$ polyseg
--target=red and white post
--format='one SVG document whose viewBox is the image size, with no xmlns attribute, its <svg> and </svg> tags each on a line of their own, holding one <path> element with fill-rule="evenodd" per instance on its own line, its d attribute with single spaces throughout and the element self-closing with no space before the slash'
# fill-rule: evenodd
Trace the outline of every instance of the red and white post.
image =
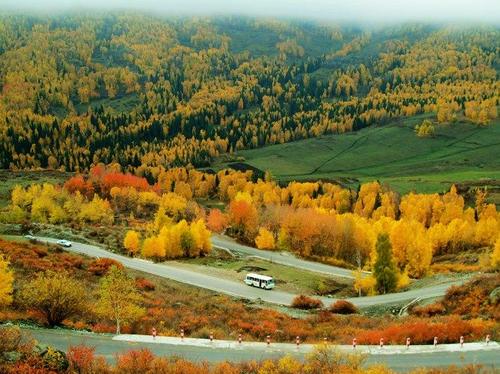
<svg viewBox="0 0 500 374">
<path fill-rule="evenodd" d="M 156 328 L 153 327 L 152 330 L 152 334 L 153 340 L 155 340 L 157 335 L 157 331 Z"/>
<path fill-rule="evenodd" d="M 380 338 L 379 347 L 381 350 L 384 346 L 384 338 Z"/>
<path fill-rule="evenodd" d="M 356 349 L 357 344 L 357 340 L 358 339 L 354 338 L 353 337 L 352 344 L 353 349 Z"/>
<path fill-rule="evenodd" d="M 296 336 L 296 345 L 298 349 L 300 345 L 300 337 L 298 336 Z"/>
<path fill-rule="evenodd" d="M 241 345 L 242 341 L 242 336 L 241 332 L 238 336 L 238 344 Z"/>
<path fill-rule="evenodd" d="M 271 341 L 270 336 L 271 335 L 267 335 L 266 340 L 267 346 L 270 346 Z"/>
<path fill-rule="evenodd" d="M 214 337 L 213 332 L 210 332 L 210 337 L 209 335 L 210 341 L 211 342 L 213 342 Z"/>
<path fill-rule="evenodd" d="M 409 349 L 411 342 L 411 341 L 410 337 L 407 337 L 406 340 L 406 348 Z"/>
<path fill-rule="evenodd" d="M 434 347 L 437 347 L 438 343 L 438 337 L 436 336 L 435 335 L 433 343 Z"/>
<path fill-rule="evenodd" d="M 486 345 L 489 345 L 490 339 L 490 335 L 488 335 L 490 334 L 486 335 L 486 340 L 485 338 Z"/>
<path fill-rule="evenodd" d="M 181 329 L 180 336 L 181 336 L 181 340 L 184 340 L 184 329 Z"/>
<path fill-rule="evenodd" d="M 460 336 L 460 345 L 462 349 L 463 347 L 464 341 L 464 337 L 462 336 Z"/>
</svg>

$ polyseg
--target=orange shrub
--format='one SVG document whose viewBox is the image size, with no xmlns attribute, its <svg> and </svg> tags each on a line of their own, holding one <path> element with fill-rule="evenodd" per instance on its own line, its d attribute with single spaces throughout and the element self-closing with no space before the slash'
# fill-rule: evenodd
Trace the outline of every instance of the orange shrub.
<svg viewBox="0 0 500 374">
<path fill-rule="evenodd" d="M 297 295 L 293 300 L 291 306 L 294 308 L 307 310 L 314 309 L 319 309 L 323 307 L 323 304 L 321 300 L 313 298 L 303 295 Z"/>
<path fill-rule="evenodd" d="M 151 189 L 151 187 L 145 178 L 138 177 L 131 174 L 126 174 L 115 172 L 111 172 L 104 175 L 101 181 L 102 185 L 101 189 L 104 194 L 108 194 L 112 187 L 130 187 L 135 189 L 138 191 L 147 191 Z"/>
<path fill-rule="evenodd" d="M 435 303 L 423 306 L 417 306 L 415 307 L 411 310 L 411 314 L 421 317 L 432 317 L 438 315 L 442 315 L 446 313 L 446 310 L 442 303 L 438 302 L 436 303 Z"/>
<path fill-rule="evenodd" d="M 355 305 L 350 302 L 346 300 L 337 300 L 336 302 L 331 305 L 329 309 L 331 313 L 338 314 L 355 314 L 360 313 L 358 309 Z"/>
<path fill-rule="evenodd" d="M 92 331 L 98 333 L 114 333 L 116 330 L 116 326 L 112 324 L 106 323 L 97 323 L 92 326 Z"/>
<path fill-rule="evenodd" d="M 500 300 L 492 301 L 489 297 L 491 292 L 500 286 L 500 273 L 493 275 L 486 275 L 474 278 L 473 280 L 460 286 L 453 286 L 449 288 L 442 302 L 442 303 L 448 314 L 454 314 L 470 318 L 487 316 L 494 319 L 500 318 Z"/>
<path fill-rule="evenodd" d="M 132 350 L 128 352 L 122 354 L 118 354 L 116 360 L 116 367 L 118 372 L 126 374 L 145 373 L 149 371 L 152 367 L 154 356 L 150 350 L 146 349 L 141 349 L 139 350 Z"/>
<path fill-rule="evenodd" d="M 107 273 L 109 269 L 113 266 L 115 266 L 121 269 L 123 269 L 123 265 L 119 262 L 115 260 L 107 258 L 98 258 L 100 259 L 93 260 L 89 265 L 87 270 L 91 273 L 98 276 L 101 276 Z"/>
<path fill-rule="evenodd" d="M 378 344 L 381 337 L 388 343 L 397 344 L 403 344 L 406 338 L 410 337 L 412 341 L 417 344 L 431 344 L 436 335 L 441 343 L 457 343 L 462 335 L 467 340 L 474 340 L 483 339 L 487 332 L 493 327 L 494 323 L 480 320 L 470 321 L 466 321 L 456 317 L 448 317 L 435 322 L 423 319 L 412 320 L 402 323 L 394 323 L 385 328 L 366 331 L 360 331 L 357 336 L 359 344 Z"/>
<path fill-rule="evenodd" d="M 92 198 L 94 194 L 94 189 L 92 183 L 84 180 L 83 176 L 79 175 L 71 178 L 66 181 L 64 185 L 64 189 L 71 193 L 80 192 L 84 196 L 88 198 Z"/>
<path fill-rule="evenodd" d="M 223 213 L 218 209 L 211 209 L 208 215 L 207 220 L 207 226 L 209 230 L 215 232 L 220 233 L 224 231 L 228 226 L 228 219 L 227 215 Z"/>
<path fill-rule="evenodd" d="M 85 373 L 90 372 L 95 358 L 95 348 L 82 345 L 76 346 L 70 346 L 66 354 L 69 364 L 69 369 L 73 372 L 81 373 Z"/>
<path fill-rule="evenodd" d="M 136 277 L 135 283 L 137 288 L 144 291 L 154 291 L 155 289 L 155 284 L 147 279 L 138 277 L 137 279 Z"/>
</svg>

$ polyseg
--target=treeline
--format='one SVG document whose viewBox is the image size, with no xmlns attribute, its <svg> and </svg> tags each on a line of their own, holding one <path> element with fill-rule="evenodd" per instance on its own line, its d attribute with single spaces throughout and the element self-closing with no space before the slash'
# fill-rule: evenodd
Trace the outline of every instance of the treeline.
<svg viewBox="0 0 500 374">
<path fill-rule="evenodd" d="M 305 257 L 331 261 L 358 269 L 373 269 L 377 260 L 377 240 L 381 234 L 388 234 L 391 254 L 401 287 L 412 277 L 422 277 L 431 271 L 434 257 L 445 255 L 454 255 L 466 251 L 484 252 L 484 261 L 475 265 L 475 269 L 493 267 L 500 265 L 500 216 L 494 204 L 488 204 L 487 190 L 477 190 L 474 206 L 468 207 L 453 185 L 447 194 L 409 194 L 402 196 L 377 182 L 363 184 L 358 191 L 348 190 L 334 184 L 322 182 L 293 182 L 285 186 L 280 186 L 268 176 L 255 182 L 251 172 L 223 170 L 214 175 L 192 169 L 176 168 L 161 172 L 155 185 L 150 185 L 145 178 L 121 173 L 117 166 L 106 167 L 99 165 L 91 169 L 88 177 L 76 176 L 68 180 L 63 187 L 33 185 L 26 188 L 17 187 L 13 190 L 11 203 L 0 216 L 3 221 L 21 223 L 25 221 L 47 223 L 108 224 L 114 221 L 132 226 L 124 241 L 124 249 L 131 253 L 159 259 L 203 255 L 210 251 L 210 230 L 229 234 L 248 244 L 271 250 L 277 249 L 291 251 Z M 225 210 L 205 209 L 196 202 L 204 199 L 221 200 L 225 205 Z M 366 293 L 374 292 L 374 284 L 362 277 L 358 286 Z"/>
<path fill-rule="evenodd" d="M 50 168 L 84 172 L 97 163 L 116 163 L 153 181 L 164 168 L 183 165 L 205 166 L 218 154 L 321 135 L 355 130 L 396 117 L 434 111 L 439 122 L 452 122 L 458 115 L 482 126 L 497 116 L 499 84 L 497 79 L 498 53 L 498 29 L 485 28 L 456 29 L 447 27 L 409 26 L 392 27 L 370 32 L 352 27 L 329 26 L 291 22 L 232 18 L 222 19 L 165 19 L 149 16 L 122 15 L 64 16 L 44 18 L 3 16 L 0 40 L 0 167 L 13 169 Z"/>
</svg>

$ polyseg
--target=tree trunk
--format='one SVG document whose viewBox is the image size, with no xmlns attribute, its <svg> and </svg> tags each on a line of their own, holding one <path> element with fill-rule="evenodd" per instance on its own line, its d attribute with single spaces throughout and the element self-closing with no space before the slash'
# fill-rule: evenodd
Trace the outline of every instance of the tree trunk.
<svg viewBox="0 0 500 374">
<path fill-rule="evenodd" d="M 116 334 L 119 335 L 120 333 L 120 320 L 117 319 L 116 322 Z"/>
</svg>

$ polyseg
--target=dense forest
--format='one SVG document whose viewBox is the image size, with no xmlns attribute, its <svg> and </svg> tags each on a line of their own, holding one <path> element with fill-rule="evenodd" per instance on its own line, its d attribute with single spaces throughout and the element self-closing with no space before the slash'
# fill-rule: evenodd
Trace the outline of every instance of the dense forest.
<svg viewBox="0 0 500 374">
<path fill-rule="evenodd" d="M 222 153 L 332 133 L 351 131 L 374 124 L 382 125 L 391 118 L 431 112 L 436 114 L 436 122 L 453 122 L 459 115 L 482 127 L 497 115 L 500 88 L 498 82 L 500 29 L 493 27 L 460 27 L 412 24 L 368 29 L 355 26 L 234 17 L 216 18 L 164 18 L 123 13 L 103 15 L 25 16 L 3 15 L 0 21 L 0 168 L 20 169 L 49 168 L 83 172 L 99 162 L 120 164 L 131 171 L 152 181 L 166 168 L 186 165 L 203 166 Z"/>
</svg>

